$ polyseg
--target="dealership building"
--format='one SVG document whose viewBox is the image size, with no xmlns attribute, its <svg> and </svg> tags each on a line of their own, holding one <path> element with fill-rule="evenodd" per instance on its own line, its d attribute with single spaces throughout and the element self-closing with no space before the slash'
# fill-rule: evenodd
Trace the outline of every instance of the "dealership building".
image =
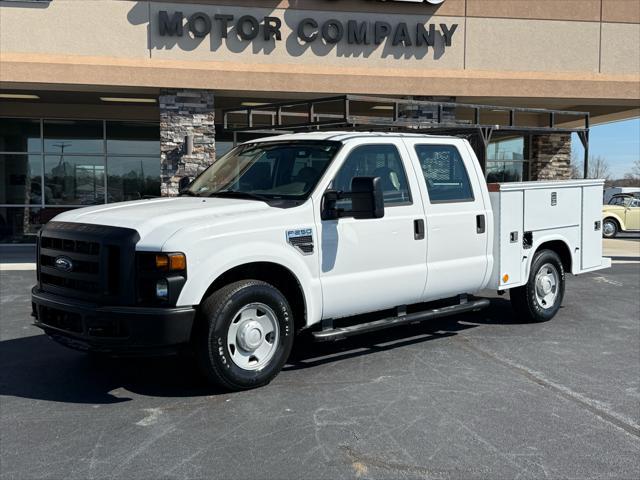
<svg viewBox="0 0 640 480">
<path fill-rule="evenodd" d="M 489 181 L 560 179 L 570 176 L 572 143 L 588 145 L 588 126 L 640 116 L 640 2 L 633 0 L 433 0 L 429 1 L 327 0 L 176 0 L 0 0 L 0 244 L 32 243 L 40 226 L 62 211 L 83 206 L 176 194 L 181 177 L 193 177 L 238 142 L 265 135 L 282 119 L 336 118 L 345 104 L 339 99 L 322 114 L 301 101 L 348 95 L 377 97 L 375 102 L 360 102 L 358 117 L 408 119 L 432 131 L 467 135 L 478 152 Z M 402 104 L 384 103 L 384 98 L 405 99 Z"/>
</svg>

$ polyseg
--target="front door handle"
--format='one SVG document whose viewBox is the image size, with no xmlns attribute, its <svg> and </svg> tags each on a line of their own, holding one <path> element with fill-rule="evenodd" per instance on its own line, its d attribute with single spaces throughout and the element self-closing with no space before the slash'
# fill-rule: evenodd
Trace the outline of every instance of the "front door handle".
<svg viewBox="0 0 640 480">
<path fill-rule="evenodd" d="M 477 215 L 476 219 L 477 233 L 481 234 L 485 233 L 486 229 L 486 221 L 485 216 L 486 215 L 482 214 L 481 215 Z"/>
<path fill-rule="evenodd" d="M 423 219 L 416 219 L 418 220 L 414 220 L 414 239 L 417 240 L 421 240 L 425 238 L 425 224 Z"/>
</svg>

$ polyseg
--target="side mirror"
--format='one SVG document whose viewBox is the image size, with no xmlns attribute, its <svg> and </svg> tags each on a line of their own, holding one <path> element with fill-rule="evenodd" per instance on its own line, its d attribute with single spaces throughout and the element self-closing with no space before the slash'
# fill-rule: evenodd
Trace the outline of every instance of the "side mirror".
<svg viewBox="0 0 640 480">
<path fill-rule="evenodd" d="M 351 213 L 355 219 L 365 219 L 380 218 L 384 217 L 384 197 L 380 177 L 354 177 L 352 180 L 352 193 L 351 191 L 352 207 Z"/>
<path fill-rule="evenodd" d="M 327 190 L 323 196 L 321 210 L 321 216 L 322 220 L 335 220 L 342 217 L 352 217 L 358 219 L 367 219 L 380 218 L 384 217 L 384 198 L 380 178 L 378 177 L 354 177 L 352 180 L 352 192 L 341 192 L 334 190 Z M 352 210 L 344 210 L 337 208 L 336 203 L 342 199 L 351 199 L 352 203 Z"/>
<path fill-rule="evenodd" d="M 179 192 L 181 192 L 187 188 L 193 180 L 190 177 L 186 176 L 187 177 L 182 177 L 179 182 L 178 187 Z"/>
</svg>

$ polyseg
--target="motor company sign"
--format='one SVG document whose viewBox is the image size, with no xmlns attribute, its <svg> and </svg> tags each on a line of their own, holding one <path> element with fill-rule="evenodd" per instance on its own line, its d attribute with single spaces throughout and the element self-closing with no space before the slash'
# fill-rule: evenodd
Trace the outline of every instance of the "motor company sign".
<svg viewBox="0 0 640 480">
<path fill-rule="evenodd" d="M 432 47 L 439 41 L 445 46 L 451 46 L 458 24 L 432 23 L 390 22 L 383 20 L 373 21 L 344 18 L 338 19 L 319 20 L 310 17 L 300 19 L 295 25 L 289 26 L 299 41 L 305 43 L 323 42 L 329 44 L 346 43 L 350 45 L 379 45 L 384 43 L 399 47 Z M 188 35 L 199 39 L 210 35 L 225 39 L 230 35 L 236 35 L 241 41 L 281 41 L 283 27 L 281 18 L 273 16 L 256 17 L 251 15 L 238 15 L 222 13 L 208 14 L 200 11 L 185 16 L 182 11 L 172 11 L 160 10 L 158 14 L 158 34 L 163 37 L 180 37 Z M 433 0 L 428 3 L 442 3 Z"/>
</svg>

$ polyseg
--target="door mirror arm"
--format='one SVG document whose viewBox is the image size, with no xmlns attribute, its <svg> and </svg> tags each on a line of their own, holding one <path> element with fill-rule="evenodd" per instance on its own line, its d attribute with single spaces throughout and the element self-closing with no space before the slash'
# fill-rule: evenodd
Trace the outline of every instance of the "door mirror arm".
<svg viewBox="0 0 640 480">
<path fill-rule="evenodd" d="M 343 192 L 331 189 L 330 189 L 325 192 L 322 198 L 321 209 L 321 220 L 336 220 L 340 218 L 342 210 L 337 208 L 336 204 L 340 200 L 344 198 Z"/>
</svg>

